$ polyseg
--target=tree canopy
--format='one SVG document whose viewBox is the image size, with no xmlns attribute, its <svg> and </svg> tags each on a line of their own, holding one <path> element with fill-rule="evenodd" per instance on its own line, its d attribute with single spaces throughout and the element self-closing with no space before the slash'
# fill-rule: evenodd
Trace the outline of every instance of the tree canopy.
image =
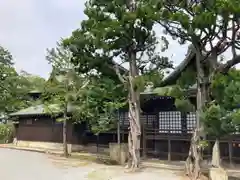
<svg viewBox="0 0 240 180">
<path fill-rule="evenodd" d="M 87 2 L 86 7 L 84 11 L 88 18 L 87 20 L 82 21 L 80 29 L 74 31 L 69 39 L 65 39 L 65 45 L 67 45 L 73 53 L 73 57 L 72 62 L 76 64 L 79 72 L 88 72 L 94 69 L 103 74 L 105 74 L 111 70 L 112 74 L 111 79 L 119 68 L 114 65 L 116 60 L 121 65 L 130 61 L 128 55 L 130 48 L 134 45 L 134 50 L 137 55 L 137 64 L 141 75 L 145 75 L 149 74 L 148 78 L 150 78 L 153 82 L 154 77 L 159 79 L 162 74 L 161 70 L 168 67 L 173 67 L 166 57 L 162 57 L 160 53 L 161 51 L 165 51 L 168 45 L 166 39 L 162 36 L 162 48 L 159 52 L 156 48 L 159 41 L 157 38 L 153 29 L 154 21 L 151 20 L 150 15 L 152 13 L 147 1 L 142 0 L 137 7 L 136 11 L 132 12 L 128 10 L 130 5 L 123 1 L 114 1 L 114 2 L 106 0 L 100 1 L 92 0 Z M 122 76 L 126 76 L 128 72 L 127 72 Z"/>
<path fill-rule="evenodd" d="M 116 123 L 116 120 L 114 116 L 116 109 L 122 107 L 125 103 L 125 98 L 121 97 L 124 95 L 124 89 L 123 85 L 119 84 L 114 78 L 112 79 L 107 76 L 96 73 L 91 73 L 87 72 L 85 73 L 77 72 L 75 67 L 71 60 L 72 54 L 67 47 L 63 47 L 61 43 L 58 43 L 57 47 L 50 50 L 48 50 L 48 54 L 47 58 L 53 67 L 53 71 L 49 81 L 47 82 L 43 98 L 45 103 L 47 106 L 49 111 L 51 111 L 55 114 L 55 109 L 51 109 L 51 104 L 57 104 L 58 111 L 63 112 L 67 110 L 71 115 L 69 117 L 74 123 L 78 123 L 87 122 L 91 130 L 96 133 L 107 131 L 113 128 Z"/>
<path fill-rule="evenodd" d="M 157 49 L 158 41 L 154 29 L 153 31 L 154 22 L 151 18 L 152 14 L 154 13 L 148 1 L 140 0 L 136 3 L 135 1 L 130 1 L 90 0 L 88 0 L 84 12 L 87 17 L 87 20 L 82 21 L 80 29 L 73 32 L 71 37 L 64 40 L 64 44 L 72 51 L 73 55 L 72 62 L 77 66 L 78 72 L 85 73 L 95 70 L 100 74 L 106 76 L 111 72 L 111 76 L 108 78 L 118 77 L 118 80 L 125 86 L 128 93 L 126 97 L 128 100 L 130 126 L 129 137 L 129 147 L 134 148 L 128 152 L 131 154 L 128 165 L 134 169 L 139 166 L 140 156 L 140 136 L 141 132 L 140 113 L 140 91 L 143 91 L 146 85 L 150 83 L 155 85 L 163 76 L 163 69 L 169 68 L 173 67 L 167 58 L 162 56 L 161 52 L 166 50 L 168 45 L 166 38 L 162 37 L 162 47 L 158 52 Z M 128 70 L 121 72 L 121 68 L 115 62 L 128 65 Z"/>
<path fill-rule="evenodd" d="M 7 114 L 11 112 L 15 111 L 27 106 L 27 101 L 28 103 L 27 96 L 27 81 L 25 81 L 25 79 L 18 75 L 18 74 L 13 66 L 14 65 L 12 57 L 9 51 L 8 51 L 2 47 L 0 47 L 0 77 L 1 81 L 0 88 L 0 113 L 3 114 Z"/>
<path fill-rule="evenodd" d="M 6 115 L 9 113 L 25 108 L 29 106 L 34 105 L 35 101 L 34 103 L 29 95 L 29 92 L 33 90 L 40 90 L 43 86 L 45 82 L 43 78 L 29 74 L 25 72 L 17 73 L 14 67 L 14 61 L 10 52 L 4 48 L 0 46 L 0 78 L 1 82 L 0 87 L 0 113 Z"/>
<path fill-rule="evenodd" d="M 210 135 L 214 136 L 218 138 L 235 133 L 239 132 L 240 118 L 240 111 L 239 107 L 240 103 L 240 86 L 239 82 L 240 78 L 240 71 L 235 69 L 231 69 L 227 74 L 222 74 L 220 73 L 215 76 L 211 86 L 212 91 L 211 95 L 213 96 L 213 101 L 208 104 L 202 116 L 202 120 L 205 126 L 205 131 Z"/>
</svg>

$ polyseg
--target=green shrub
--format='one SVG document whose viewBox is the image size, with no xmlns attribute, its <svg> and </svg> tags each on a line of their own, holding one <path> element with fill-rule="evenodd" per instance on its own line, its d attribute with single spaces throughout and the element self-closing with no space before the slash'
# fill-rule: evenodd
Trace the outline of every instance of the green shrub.
<svg viewBox="0 0 240 180">
<path fill-rule="evenodd" d="M 9 143 L 13 141 L 14 127 L 12 124 L 0 124 L 0 143 Z"/>
</svg>

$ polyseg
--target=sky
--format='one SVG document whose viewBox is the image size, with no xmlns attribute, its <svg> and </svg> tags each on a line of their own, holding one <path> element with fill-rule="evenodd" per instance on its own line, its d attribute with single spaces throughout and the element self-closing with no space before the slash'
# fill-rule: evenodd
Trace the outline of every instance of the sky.
<svg viewBox="0 0 240 180">
<path fill-rule="evenodd" d="M 51 71 L 51 67 L 46 60 L 46 49 L 56 47 L 56 42 L 62 38 L 70 36 L 72 31 L 80 27 L 80 22 L 87 17 L 83 14 L 85 0 L 8 0 L 0 0 L 0 20 L 1 24 L 0 33 L 0 45 L 8 49 L 13 56 L 17 71 L 25 70 L 29 73 L 38 75 L 47 79 Z M 181 46 L 175 41 L 169 39 L 169 49 L 164 55 L 169 57 L 173 61 L 175 65 L 179 64 L 184 58 L 187 51 L 187 46 Z M 160 37 L 162 33 L 159 27 L 155 28 L 155 29 L 158 36 Z"/>
</svg>

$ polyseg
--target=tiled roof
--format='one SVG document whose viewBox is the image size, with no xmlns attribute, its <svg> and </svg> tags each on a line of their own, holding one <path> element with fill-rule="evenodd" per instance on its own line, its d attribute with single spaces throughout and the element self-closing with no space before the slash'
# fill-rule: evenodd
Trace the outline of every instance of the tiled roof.
<svg viewBox="0 0 240 180">
<path fill-rule="evenodd" d="M 16 112 L 10 114 L 9 116 L 14 117 L 12 116 L 17 116 L 34 115 L 46 115 L 50 113 L 46 110 L 45 105 L 41 104 L 42 105 L 33 106 L 26 108 Z M 50 110 L 54 112 L 52 113 L 61 113 L 59 106 L 56 104 L 51 104 L 53 105 L 49 105 L 49 109 L 52 109 Z M 72 112 L 72 109 L 70 105 L 68 108 L 69 113 L 71 110 Z"/>
<path fill-rule="evenodd" d="M 195 58 L 195 54 L 193 50 L 193 46 L 191 44 L 188 48 L 188 51 L 186 56 L 184 60 L 175 68 L 173 72 L 169 74 L 165 79 L 164 77 L 162 84 L 161 82 L 161 87 L 175 84 L 177 79 L 179 78 L 181 74 Z"/>
</svg>

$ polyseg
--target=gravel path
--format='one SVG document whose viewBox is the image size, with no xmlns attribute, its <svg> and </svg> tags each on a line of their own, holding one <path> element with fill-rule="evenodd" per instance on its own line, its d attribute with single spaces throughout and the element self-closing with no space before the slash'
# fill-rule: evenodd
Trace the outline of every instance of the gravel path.
<svg viewBox="0 0 240 180">
<path fill-rule="evenodd" d="M 179 180 L 176 175 L 171 172 L 160 170 L 144 170 L 144 172 L 134 173 L 135 174 L 124 173 L 124 170 L 119 167 L 107 166 L 94 164 L 87 162 L 80 162 L 80 160 L 72 160 L 74 159 L 67 160 L 59 157 L 51 156 L 44 154 L 37 153 L 24 151 L 5 149 L 0 149 L 0 179 L 3 180 L 68 180 L 130 180 L 134 179 L 143 180 L 149 179 L 154 180 Z"/>
</svg>

